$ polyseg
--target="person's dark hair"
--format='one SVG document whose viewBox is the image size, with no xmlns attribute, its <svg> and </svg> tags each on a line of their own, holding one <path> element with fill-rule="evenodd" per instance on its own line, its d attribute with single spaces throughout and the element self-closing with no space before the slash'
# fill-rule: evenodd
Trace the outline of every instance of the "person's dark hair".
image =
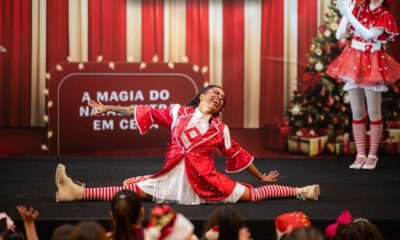
<svg viewBox="0 0 400 240">
<path fill-rule="evenodd" d="M 188 104 L 185 106 L 190 106 L 197 107 L 199 105 L 200 101 L 200 95 L 201 95 L 207 92 L 209 89 L 214 88 L 218 88 L 222 89 L 222 87 L 215 85 L 207 85 L 207 86 L 201 89 L 200 90 L 195 96 L 194 98 L 190 100 Z M 215 117 L 220 117 L 219 112 L 212 115 Z M 226 97 L 224 100 L 224 103 L 221 109 L 222 110 L 226 103 Z"/>
<path fill-rule="evenodd" d="M 296 229 L 290 233 L 283 235 L 284 236 L 280 239 L 283 240 L 323 240 L 325 239 L 321 231 L 316 228 L 312 227 L 307 227 L 305 228 L 300 228 Z"/>
<path fill-rule="evenodd" d="M 24 240 L 25 238 L 24 234 L 17 229 L 14 233 L 13 231 L 7 229 L 7 225 L 6 220 L 5 218 L 0 220 L 0 236 L 7 240 Z"/>
<path fill-rule="evenodd" d="M 111 202 L 111 207 L 113 218 L 113 239 L 124 240 L 131 240 L 135 239 L 135 234 L 134 230 L 132 226 L 137 222 L 142 206 L 139 196 L 135 193 L 131 191 L 126 190 L 122 190 L 116 194 L 113 198 Z"/>
<path fill-rule="evenodd" d="M 246 226 L 241 216 L 234 208 L 227 206 L 222 206 L 215 209 L 211 214 L 205 224 L 203 235 L 203 239 L 205 239 L 204 237 L 207 232 L 208 231 L 215 226 L 219 226 L 219 236 L 218 240 L 237 240 L 238 238 L 239 230 Z"/>
<path fill-rule="evenodd" d="M 352 224 L 341 224 L 338 229 L 336 235 L 335 240 L 345 240 L 349 239 L 354 240 L 383 240 L 383 237 L 377 227 L 372 223 L 366 219 L 358 218 L 360 219 L 355 219 Z"/>
<path fill-rule="evenodd" d="M 2 234 L 2 237 L 6 240 L 25 240 L 25 237 L 23 233 L 17 230 L 16 232 L 8 231 L 7 232 Z"/>
<path fill-rule="evenodd" d="M 103 227 L 98 223 L 94 221 L 83 221 L 79 223 L 78 223 L 75 228 L 73 228 L 70 240 L 106 240 L 106 233 Z"/>
<path fill-rule="evenodd" d="M 71 239 L 72 233 L 75 227 L 74 225 L 70 224 L 63 224 L 61 225 L 55 229 L 52 235 L 51 240 L 67 240 Z"/>
</svg>

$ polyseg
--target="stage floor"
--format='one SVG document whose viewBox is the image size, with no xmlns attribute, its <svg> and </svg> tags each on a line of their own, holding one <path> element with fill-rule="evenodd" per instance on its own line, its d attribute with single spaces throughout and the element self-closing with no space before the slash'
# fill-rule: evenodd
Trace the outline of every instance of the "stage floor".
<svg viewBox="0 0 400 240">
<path fill-rule="evenodd" d="M 277 159 L 257 158 L 254 163 L 262 171 L 278 170 L 280 174 L 277 184 L 294 186 L 298 187 L 318 183 L 321 187 L 321 196 L 319 201 L 304 201 L 296 199 L 285 199 L 269 200 L 253 203 L 239 203 L 231 205 L 240 212 L 248 224 L 253 235 L 254 239 L 272 239 L 274 218 L 281 213 L 295 211 L 304 211 L 315 225 L 322 228 L 328 223 L 334 221 L 343 210 L 348 209 L 354 217 L 365 217 L 377 224 L 387 239 L 391 239 L 396 235 L 400 220 L 400 159 L 387 157 L 382 157 L 378 169 L 372 171 L 347 169 L 348 165 L 352 162 L 352 158 L 336 157 L 331 158 L 295 159 Z M 90 187 L 120 185 L 125 178 L 153 173 L 159 170 L 163 162 L 162 158 L 89 158 L 71 158 L 39 157 L 35 158 L 23 157 L 15 158 L 0 158 L 0 167 L 2 171 L 0 197 L 0 212 L 5 211 L 21 226 L 21 220 L 15 208 L 16 204 L 23 204 L 34 207 L 40 211 L 38 226 L 42 239 L 47 239 L 45 230 L 64 222 L 72 222 L 91 219 L 109 224 L 109 203 L 103 202 L 78 202 L 58 204 L 55 201 L 55 192 L 54 173 L 58 162 L 66 165 L 68 175 Z M 175 210 L 185 215 L 195 223 L 197 233 L 201 232 L 202 224 L 217 205 L 186 206 L 180 205 L 172 205 Z M 245 171 L 229 175 L 232 179 L 260 186 L 260 182 Z M 219 158 L 215 160 L 219 170 L 223 171 L 225 159 Z M 148 210 L 153 206 L 153 202 L 145 202 L 146 214 L 148 220 Z"/>
</svg>

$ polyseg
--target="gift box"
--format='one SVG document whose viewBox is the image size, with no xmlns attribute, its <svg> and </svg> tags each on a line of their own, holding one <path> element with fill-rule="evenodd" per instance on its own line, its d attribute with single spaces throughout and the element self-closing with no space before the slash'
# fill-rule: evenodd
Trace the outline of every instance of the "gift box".
<svg viewBox="0 0 400 240">
<path fill-rule="evenodd" d="M 312 156 L 317 155 L 323 152 L 327 143 L 328 137 L 329 136 L 311 137 L 312 138 L 305 137 L 291 136 L 288 138 L 288 142 L 289 152 L 299 153 L 308 154 L 306 155 Z"/>
<path fill-rule="evenodd" d="M 393 155 L 399 153 L 400 151 L 400 145 L 399 141 L 392 137 L 386 139 L 382 148 L 381 148 L 383 152 L 389 154 Z"/>
<path fill-rule="evenodd" d="M 333 124 L 329 124 L 327 128 L 319 128 L 319 131 L 318 131 L 321 136 L 323 136 L 327 135 L 328 137 L 328 142 L 332 143 L 333 142 L 334 142 L 336 137 L 344 134 L 344 132 L 343 130 L 335 129 L 334 128 Z"/>
<path fill-rule="evenodd" d="M 328 153 L 333 154 L 335 154 L 335 143 L 331 142 L 329 142 L 329 137 L 328 135 L 328 139 L 327 148 L 326 146 Z"/>
<path fill-rule="evenodd" d="M 286 151 L 288 148 L 288 137 L 291 133 L 293 127 L 285 126 L 274 125 L 270 124 L 272 125 L 265 125 L 264 129 L 263 138 L 263 144 L 264 148 L 265 148 L 278 151 Z"/>
<path fill-rule="evenodd" d="M 335 144 L 335 149 L 336 155 L 352 155 L 356 154 L 356 147 L 355 142 L 339 142 Z"/>
<path fill-rule="evenodd" d="M 388 138 L 392 138 L 396 140 L 398 141 L 396 142 L 400 142 L 400 129 L 393 129 L 389 128 L 387 129 L 386 130 L 387 136 Z"/>
</svg>

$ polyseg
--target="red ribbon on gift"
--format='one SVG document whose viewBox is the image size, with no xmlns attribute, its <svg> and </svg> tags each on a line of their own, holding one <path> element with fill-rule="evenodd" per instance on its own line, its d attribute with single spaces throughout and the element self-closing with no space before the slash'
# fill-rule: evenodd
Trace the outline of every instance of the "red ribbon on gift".
<svg viewBox="0 0 400 240">
<path fill-rule="evenodd" d="M 350 144 L 348 143 L 344 144 L 343 145 L 343 149 L 344 155 L 348 155 L 350 152 Z"/>
<path fill-rule="evenodd" d="M 318 141 L 318 153 L 321 153 L 322 151 L 322 141 L 320 138 Z"/>
</svg>

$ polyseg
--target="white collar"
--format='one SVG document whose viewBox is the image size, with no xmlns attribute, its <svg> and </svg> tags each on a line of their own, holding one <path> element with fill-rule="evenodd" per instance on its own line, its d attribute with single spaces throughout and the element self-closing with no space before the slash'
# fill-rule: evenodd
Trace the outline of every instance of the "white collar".
<svg viewBox="0 0 400 240">
<path fill-rule="evenodd" d="M 200 108 L 196 108 L 192 118 L 196 120 L 201 124 L 209 124 L 209 121 L 212 115 L 210 114 L 204 114 L 198 109 Z"/>
</svg>

